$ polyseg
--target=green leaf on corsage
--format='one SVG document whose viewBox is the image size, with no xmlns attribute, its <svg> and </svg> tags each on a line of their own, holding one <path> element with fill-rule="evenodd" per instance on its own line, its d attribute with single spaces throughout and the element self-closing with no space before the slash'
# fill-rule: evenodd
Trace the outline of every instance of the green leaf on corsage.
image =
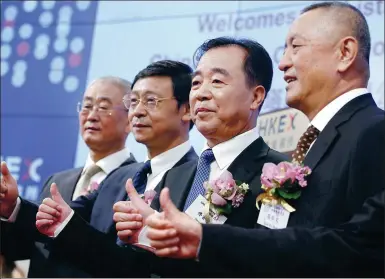
<svg viewBox="0 0 385 279">
<path fill-rule="evenodd" d="M 298 199 L 301 195 L 301 191 L 299 191 L 291 193 L 286 192 L 279 188 L 276 188 L 276 193 L 283 198 L 288 199 Z"/>
</svg>

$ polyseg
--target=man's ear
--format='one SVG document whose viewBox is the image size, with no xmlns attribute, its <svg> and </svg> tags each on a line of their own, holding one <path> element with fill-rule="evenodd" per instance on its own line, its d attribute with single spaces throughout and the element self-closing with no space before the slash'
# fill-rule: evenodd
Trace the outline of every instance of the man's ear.
<svg viewBox="0 0 385 279">
<path fill-rule="evenodd" d="M 357 57 L 359 49 L 359 45 L 357 40 L 353 37 L 349 36 L 340 40 L 339 44 L 338 53 L 339 58 L 338 69 L 339 72 L 345 72 L 355 61 Z"/>
<path fill-rule="evenodd" d="M 180 108 L 180 112 L 182 113 L 182 118 L 181 116 L 182 121 L 186 122 L 190 122 L 192 118 L 191 119 L 190 106 L 188 103 L 184 103 L 186 104 L 182 104 Z"/>
<path fill-rule="evenodd" d="M 253 90 L 253 100 L 250 106 L 250 109 L 253 110 L 259 110 L 262 104 L 265 99 L 266 93 L 265 88 L 261 85 L 257 85 Z"/>
</svg>

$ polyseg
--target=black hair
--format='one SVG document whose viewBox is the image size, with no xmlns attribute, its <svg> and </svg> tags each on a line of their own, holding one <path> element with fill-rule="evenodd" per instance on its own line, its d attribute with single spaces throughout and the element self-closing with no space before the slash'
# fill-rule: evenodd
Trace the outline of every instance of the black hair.
<svg viewBox="0 0 385 279">
<path fill-rule="evenodd" d="M 178 109 L 184 104 L 189 105 L 189 96 L 191 88 L 192 75 L 193 69 L 188 65 L 178 61 L 168 60 L 162 60 L 152 63 L 142 70 L 136 75 L 132 84 L 131 88 L 133 88 L 136 82 L 141 79 L 149 77 L 158 76 L 170 77 L 172 81 L 173 90 L 173 94 L 178 104 Z M 190 125 L 190 131 L 194 124 L 191 120 Z"/>
</svg>

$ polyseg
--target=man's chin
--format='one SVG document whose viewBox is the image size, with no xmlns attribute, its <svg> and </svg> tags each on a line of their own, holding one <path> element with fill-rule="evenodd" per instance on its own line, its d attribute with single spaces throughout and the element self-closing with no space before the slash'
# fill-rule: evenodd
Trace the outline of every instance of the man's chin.
<svg viewBox="0 0 385 279">
<path fill-rule="evenodd" d="M 291 94 L 287 93 L 286 98 L 286 102 L 287 106 L 295 109 L 299 109 L 298 108 L 300 102 L 300 98 L 298 98 L 295 94 Z"/>
<path fill-rule="evenodd" d="M 91 147 L 92 146 L 97 146 L 101 144 L 101 140 L 100 137 L 96 137 L 95 135 L 85 135 L 84 134 L 83 139 L 87 146 Z"/>
<path fill-rule="evenodd" d="M 197 121 L 196 120 L 195 125 L 197 129 L 202 135 L 206 137 L 207 136 L 213 133 L 217 130 L 217 126 L 212 123 L 204 121 Z"/>
</svg>

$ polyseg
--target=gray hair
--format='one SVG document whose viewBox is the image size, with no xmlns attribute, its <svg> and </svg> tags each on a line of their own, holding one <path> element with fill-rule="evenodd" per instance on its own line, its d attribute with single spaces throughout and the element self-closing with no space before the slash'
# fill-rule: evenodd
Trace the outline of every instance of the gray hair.
<svg viewBox="0 0 385 279">
<path fill-rule="evenodd" d="M 128 81 L 128 80 L 115 76 L 102 76 L 104 77 L 100 77 L 90 82 L 90 83 L 88 86 L 88 87 L 96 83 L 101 82 L 105 82 L 113 84 L 121 88 L 125 95 L 131 92 L 131 82 Z"/>
<path fill-rule="evenodd" d="M 333 1 L 323 2 L 316 3 L 304 8 L 301 12 L 301 14 L 313 10 L 321 8 L 326 9 L 333 13 L 338 13 L 338 16 L 333 18 L 337 19 L 339 24 L 342 24 L 348 28 L 348 30 L 351 30 L 353 36 L 357 39 L 359 46 L 359 50 L 358 55 L 362 57 L 367 63 L 369 65 L 370 54 L 371 46 L 371 39 L 368 25 L 365 17 L 359 9 L 352 5 L 348 3 L 344 2 Z"/>
</svg>

